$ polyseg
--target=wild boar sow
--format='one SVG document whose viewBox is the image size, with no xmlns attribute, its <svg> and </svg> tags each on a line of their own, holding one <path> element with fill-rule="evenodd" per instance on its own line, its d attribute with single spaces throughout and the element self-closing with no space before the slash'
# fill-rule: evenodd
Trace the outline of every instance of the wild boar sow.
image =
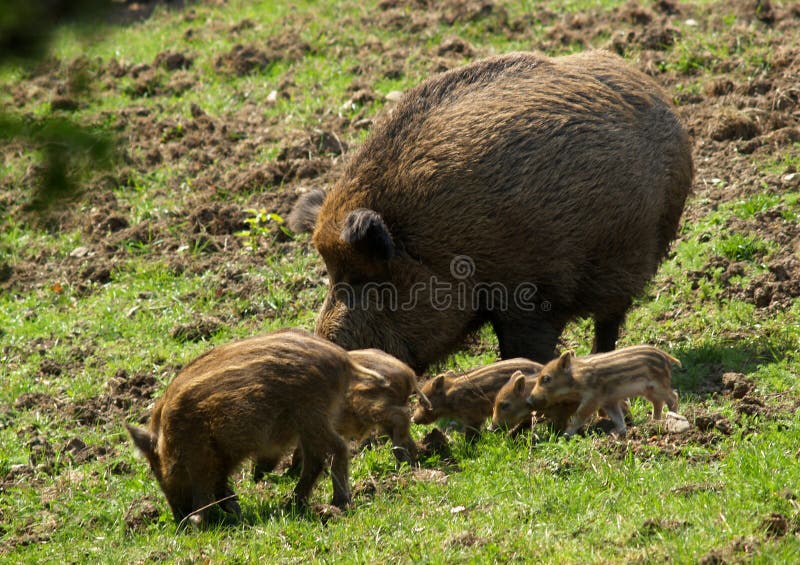
<svg viewBox="0 0 800 565">
<path fill-rule="evenodd" d="M 190 520 L 198 526 L 203 520 L 206 507 L 218 501 L 224 510 L 238 514 L 240 509 L 227 478 L 245 458 L 276 458 L 298 442 L 304 456 L 301 476 L 293 494 L 294 502 L 304 504 L 328 457 L 332 454 L 333 505 L 346 505 L 350 499 L 347 446 L 331 425 L 337 418 L 351 378 L 361 374 L 382 378 L 352 361 L 347 352 L 332 343 L 299 330 L 281 330 L 262 336 L 229 343 L 213 349 L 194 360 L 179 373 L 154 406 L 148 429 L 127 426 L 133 441 L 146 457 L 178 521 L 191 514 Z"/>
<path fill-rule="evenodd" d="M 316 332 L 349 349 L 377 347 L 397 356 L 419 372 L 459 346 L 467 334 L 487 322 L 494 326 L 503 358 L 526 357 L 544 362 L 553 357 L 557 340 L 567 322 L 578 315 L 595 317 L 595 351 L 612 350 L 631 300 L 652 277 L 675 235 L 693 175 L 689 141 L 664 92 L 648 77 L 608 52 L 595 51 L 557 58 L 518 52 L 483 60 L 433 77 L 407 92 L 394 110 L 379 124 L 349 162 L 343 174 L 325 196 L 313 192 L 299 201 L 290 219 L 296 230 L 314 224 L 313 241 L 328 269 L 331 286 L 318 317 Z"/>
</svg>

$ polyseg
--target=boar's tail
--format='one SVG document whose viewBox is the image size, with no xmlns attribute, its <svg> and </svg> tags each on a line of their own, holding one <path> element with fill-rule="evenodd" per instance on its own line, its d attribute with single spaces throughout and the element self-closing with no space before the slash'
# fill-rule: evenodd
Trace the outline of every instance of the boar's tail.
<svg viewBox="0 0 800 565">
<path fill-rule="evenodd" d="M 316 221 L 326 194 L 322 189 L 313 189 L 300 196 L 294 206 L 287 219 L 287 223 L 290 230 L 295 233 L 313 232 Z"/>
<path fill-rule="evenodd" d="M 432 411 L 433 409 L 431 402 L 425 394 L 420 388 L 418 383 L 416 377 L 414 379 L 414 388 L 418 398 L 419 403 L 428 411 Z"/>
<path fill-rule="evenodd" d="M 357 375 L 378 380 L 382 384 L 388 386 L 389 383 L 384 376 L 377 372 L 367 368 L 359 364 L 354 361 L 352 361 L 353 370 Z"/>
</svg>

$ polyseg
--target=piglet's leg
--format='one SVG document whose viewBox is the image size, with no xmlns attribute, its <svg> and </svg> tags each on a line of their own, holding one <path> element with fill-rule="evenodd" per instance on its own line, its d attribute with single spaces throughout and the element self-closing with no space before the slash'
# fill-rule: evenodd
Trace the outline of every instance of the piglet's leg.
<svg viewBox="0 0 800 565">
<path fill-rule="evenodd" d="M 392 438 L 393 448 L 393 452 L 398 463 L 406 462 L 413 465 L 417 457 L 417 452 L 416 447 L 409 433 L 410 425 L 408 413 L 403 408 L 397 407 L 392 407 L 388 409 L 382 425 L 385 432 Z"/>
<path fill-rule="evenodd" d="M 580 429 L 581 429 L 588 419 L 597 411 L 598 407 L 597 403 L 592 399 L 587 399 L 582 401 L 569 423 L 565 432 L 565 437 L 570 438 Z"/>
<path fill-rule="evenodd" d="M 606 412 L 614 424 L 614 432 L 620 436 L 624 436 L 627 430 L 621 403 L 617 402 L 611 402 L 604 406 Z"/>
</svg>

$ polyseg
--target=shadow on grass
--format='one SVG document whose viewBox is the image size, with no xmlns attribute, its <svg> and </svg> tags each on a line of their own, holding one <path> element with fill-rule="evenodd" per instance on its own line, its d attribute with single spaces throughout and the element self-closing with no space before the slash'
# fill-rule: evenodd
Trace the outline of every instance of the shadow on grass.
<svg viewBox="0 0 800 565">
<path fill-rule="evenodd" d="M 696 348 L 674 351 L 675 355 L 681 360 L 682 368 L 674 367 L 672 385 L 682 393 L 688 393 L 703 398 L 718 394 L 723 390 L 722 375 L 728 372 L 750 373 L 763 366 L 779 363 L 788 357 L 796 355 L 799 345 L 797 340 L 787 336 L 780 339 L 757 338 L 753 341 L 738 343 L 729 342 L 704 345 Z"/>
</svg>

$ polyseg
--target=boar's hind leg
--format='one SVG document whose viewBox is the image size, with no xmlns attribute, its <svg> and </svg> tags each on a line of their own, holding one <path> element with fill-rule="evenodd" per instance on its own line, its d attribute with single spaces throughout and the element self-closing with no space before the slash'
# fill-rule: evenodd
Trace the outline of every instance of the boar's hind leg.
<svg viewBox="0 0 800 565">
<path fill-rule="evenodd" d="M 303 434 L 300 439 L 300 443 L 302 450 L 302 468 L 301 475 L 293 494 L 293 500 L 295 504 L 301 507 L 305 506 L 313 486 L 322 472 L 327 455 L 332 451 L 333 455 L 331 472 L 333 484 L 333 504 L 342 507 L 347 505 L 350 500 L 349 481 L 348 477 L 349 457 L 347 446 L 344 441 L 331 428 L 327 421 L 323 421 L 318 428 L 309 425 L 309 431 Z"/>
</svg>

